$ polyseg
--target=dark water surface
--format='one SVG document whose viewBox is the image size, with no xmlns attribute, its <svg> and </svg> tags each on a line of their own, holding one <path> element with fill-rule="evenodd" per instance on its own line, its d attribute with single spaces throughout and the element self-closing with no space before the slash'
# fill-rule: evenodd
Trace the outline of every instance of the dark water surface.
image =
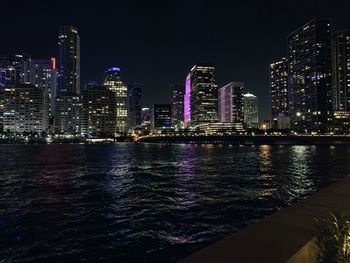
<svg viewBox="0 0 350 263">
<path fill-rule="evenodd" d="M 173 262 L 233 232 L 257 221 L 298 200 L 306 197 L 318 189 L 350 174 L 350 148 L 339 146 L 236 146 L 131 144 L 91 145 L 75 144 L 29 145 L 0 145 L 0 262 L 169 262 Z"/>
</svg>

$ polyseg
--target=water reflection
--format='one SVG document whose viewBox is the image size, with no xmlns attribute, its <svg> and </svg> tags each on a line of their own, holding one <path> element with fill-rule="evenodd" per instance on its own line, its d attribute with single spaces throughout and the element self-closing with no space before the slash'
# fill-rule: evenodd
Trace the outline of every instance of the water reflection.
<svg viewBox="0 0 350 263">
<path fill-rule="evenodd" d="M 186 200 L 191 203 L 195 201 L 197 195 L 196 193 L 198 190 L 196 186 L 198 178 L 196 176 L 196 172 L 198 169 L 198 158 L 197 147 L 193 145 L 185 145 L 182 149 L 181 157 L 179 163 L 179 170 L 180 174 L 179 179 L 179 190 L 186 196 Z"/>
<path fill-rule="evenodd" d="M 0 145 L 0 182 L 2 193 L 0 197 L 0 258 L 8 262 L 61 262 L 65 260 L 76 262 L 84 260 L 104 262 L 174 262 L 196 250 L 234 231 L 269 215 L 292 202 L 307 196 L 320 187 L 349 174 L 350 147 L 266 146 L 215 146 L 139 144 L 117 144 L 113 145 L 27 145 Z"/>
<path fill-rule="evenodd" d="M 275 187 L 275 182 L 274 180 L 276 175 L 273 173 L 272 169 L 271 148 L 273 146 L 267 145 L 261 145 L 259 148 L 259 160 L 260 158 L 259 166 L 259 170 L 260 172 L 258 178 L 259 182 L 261 185 L 261 189 L 259 193 L 259 198 L 262 199 L 266 198 L 273 195 L 276 190 L 279 188 Z"/>
<path fill-rule="evenodd" d="M 288 200 L 289 202 L 293 202 L 296 198 L 301 196 L 303 197 L 310 191 L 314 191 L 315 189 L 312 178 L 310 176 L 311 172 L 311 168 L 313 159 L 312 157 L 316 154 L 317 150 L 317 146 L 292 146 L 291 149 L 290 160 L 290 164 L 288 170 L 289 177 L 290 183 L 288 183 L 288 189 L 286 189 L 289 195 Z"/>
</svg>

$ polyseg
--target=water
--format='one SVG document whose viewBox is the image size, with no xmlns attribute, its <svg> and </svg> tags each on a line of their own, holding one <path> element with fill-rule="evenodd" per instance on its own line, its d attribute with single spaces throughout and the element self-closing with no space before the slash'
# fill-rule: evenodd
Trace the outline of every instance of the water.
<svg viewBox="0 0 350 263">
<path fill-rule="evenodd" d="M 318 189 L 350 174 L 350 148 L 339 146 L 242 146 L 182 145 L 134 144 L 130 143 L 93 145 L 73 144 L 39 145 L 0 145 L 0 262 L 157 262 L 174 262 L 207 245 L 265 217 L 300 199 L 305 198 Z"/>
</svg>

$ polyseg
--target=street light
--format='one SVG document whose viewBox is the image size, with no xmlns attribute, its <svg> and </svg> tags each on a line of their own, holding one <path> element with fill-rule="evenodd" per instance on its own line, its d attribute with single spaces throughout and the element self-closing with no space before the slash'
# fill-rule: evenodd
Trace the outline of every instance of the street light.
<svg viewBox="0 0 350 263">
<path fill-rule="evenodd" d="M 267 129 L 266 124 L 263 124 L 262 127 L 264 131 L 265 136 L 266 134 L 266 127 Z"/>
</svg>

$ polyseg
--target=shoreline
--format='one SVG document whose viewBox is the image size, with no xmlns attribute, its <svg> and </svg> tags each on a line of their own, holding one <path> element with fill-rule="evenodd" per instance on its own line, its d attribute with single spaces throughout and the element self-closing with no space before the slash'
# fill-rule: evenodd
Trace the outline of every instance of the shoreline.
<svg viewBox="0 0 350 263">
<path fill-rule="evenodd" d="M 59 139 L 51 141 L 47 141 L 44 139 L 38 139 L 38 138 L 30 140 L 18 139 L 4 139 L 0 140 L 0 144 L 111 144 L 123 142 L 126 143 L 145 143 L 168 144 L 199 144 L 234 145 L 283 145 L 287 146 L 300 145 L 311 145 L 350 146 L 350 135 L 300 135 L 296 136 L 286 135 L 243 135 L 221 136 L 206 136 L 202 135 L 198 136 L 173 136 L 165 135 L 161 136 L 147 136 L 134 140 L 130 137 L 112 138 L 86 139 L 77 138 L 71 139 Z"/>
<path fill-rule="evenodd" d="M 172 143 L 193 144 L 212 144 L 235 145 L 346 145 L 350 146 L 350 136 L 344 135 L 300 135 L 296 136 L 288 135 L 256 135 L 252 136 L 244 135 L 218 136 L 168 136 L 154 136 L 142 137 L 137 140 L 137 142 L 157 143 L 174 144 Z"/>
</svg>

